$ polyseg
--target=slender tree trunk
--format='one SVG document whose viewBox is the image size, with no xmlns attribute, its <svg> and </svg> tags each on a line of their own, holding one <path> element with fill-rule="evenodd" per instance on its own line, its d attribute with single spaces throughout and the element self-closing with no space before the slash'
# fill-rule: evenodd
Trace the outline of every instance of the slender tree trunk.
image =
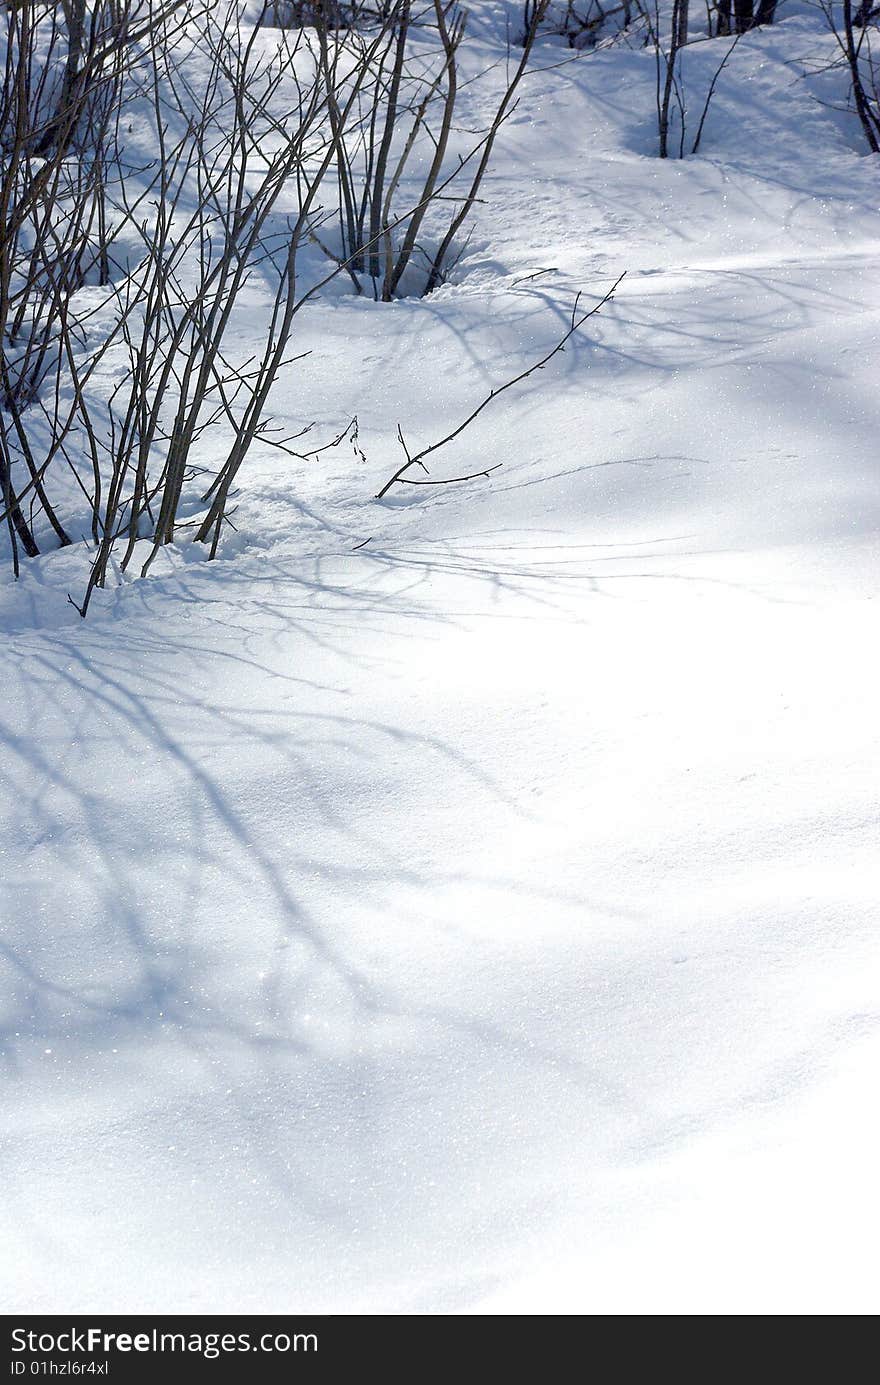
<svg viewBox="0 0 880 1385">
<path fill-rule="evenodd" d="M 678 0 L 674 21 L 676 45 L 677 48 L 685 46 L 687 42 L 689 11 L 689 0 Z"/>
<path fill-rule="evenodd" d="M 660 45 L 659 24 L 656 38 L 657 46 L 658 80 L 658 112 L 659 158 L 668 158 L 668 145 L 670 106 L 675 80 L 675 67 L 680 49 L 682 30 L 686 36 L 688 0 L 674 0 L 668 53 L 663 54 Z M 665 59 L 665 70 L 661 95 L 659 74 L 661 61 Z M 682 23 L 682 10 L 684 10 L 684 20 Z"/>
<path fill-rule="evenodd" d="M 43 154 L 57 143 L 60 132 L 64 131 L 64 141 L 69 143 L 75 134 L 76 120 L 71 118 L 71 107 L 82 64 L 85 35 L 86 0 L 61 0 L 67 29 L 67 49 L 64 73 L 54 116 L 49 122 L 37 146 L 37 152 Z"/>
<path fill-rule="evenodd" d="M 388 96 L 388 104 L 383 135 L 377 158 L 370 218 L 369 235 L 371 246 L 369 257 L 369 274 L 377 282 L 381 273 L 380 252 L 380 240 L 382 228 L 382 213 L 387 167 L 397 119 L 397 107 L 405 57 L 409 22 L 409 0 L 405 0 L 401 7 L 393 70 Z"/>
<path fill-rule="evenodd" d="M 737 33 L 743 33 L 752 28 L 754 23 L 753 4 L 753 0 L 733 0 Z"/>
<path fill-rule="evenodd" d="M 20 542 L 28 557 L 38 556 L 39 550 L 12 486 L 8 468 L 5 459 L 0 456 L 0 494 L 5 511 L 5 519 L 9 528 L 11 541 L 13 549 L 14 575 L 18 577 L 18 563 L 16 539 Z"/>
<path fill-rule="evenodd" d="M 859 50 L 862 40 L 855 37 L 852 9 L 852 0 L 843 0 L 843 15 L 845 35 L 845 48 L 847 60 L 850 70 L 854 103 L 869 146 L 873 153 L 880 153 L 880 122 L 872 108 L 865 91 L 859 63 Z"/>
</svg>

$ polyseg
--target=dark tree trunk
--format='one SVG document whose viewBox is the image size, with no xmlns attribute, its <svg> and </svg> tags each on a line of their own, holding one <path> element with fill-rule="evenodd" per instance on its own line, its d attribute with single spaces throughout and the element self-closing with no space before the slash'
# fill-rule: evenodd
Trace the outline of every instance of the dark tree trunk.
<svg viewBox="0 0 880 1385">
<path fill-rule="evenodd" d="M 19 504 L 18 498 L 13 490 L 7 466 L 4 459 L 0 456 L 0 500 L 5 510 L 5 520 L 9 528 L 13 547 L 15 576 L 18 576 L 18 566 L 16 540 L 21 543 L 27 556 L 34 557 L 39 555 L 39 549 Z"/>
<path fill-rule="evenodd" d="M 867 141 L 872 153 L 880 153 L 880 121 L 865 89 L 859 58 L 861 39 L 856 39 L 854 32 L 854 23 L 851 0 L 843 0 L 843 14 L 845 37 L 845 50 L 851 77 L 853 100 Z"/>
<path fill-rule="evenodd" d="M 753 15 L 753 0 L 734 0 L 734 11 L 736 22 L 736 29 L 737 33 L 743 33 L 753 27 L 754 20 Z"/>
<path fill-rule="evenodd" d="M 60 143 L 68 146 L 74 135 L 77 123 L 76 114 L 73 108 L 75 95 L 82 64 L 85 38 L 86 0 L 61 0 L 67 29 L 67 52 L 61 88 L 54 115 L 47 125 L 36 147 L 36 153 L 43 154 Z"/>
<path fill-rule="evenodd" d="M 685 46 L 687 42 L 688 25 L 689 15 L 689 0 L 678 0 L 675 18 L 675 40 L 677 48 Z"/>
</svg>

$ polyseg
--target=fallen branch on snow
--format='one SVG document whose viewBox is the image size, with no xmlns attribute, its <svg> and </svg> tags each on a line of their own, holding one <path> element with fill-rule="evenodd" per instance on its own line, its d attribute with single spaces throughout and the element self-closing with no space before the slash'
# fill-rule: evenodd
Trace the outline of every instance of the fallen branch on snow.
<svg viewBox="0 0 880 1385">
<path fill-rule="evenodd" d="M 440 485 L 460 483 L 485 476 L 500 468 L 502 462 L 465 475 L 442 479 L 423 480 L 410 478 L 405 474 L 417 465 L 428 475 L 424 459 L 457 438 L 493 400 L 505 391 L 528 378 L 531 374 L 547 365 L 552 358 L 564 350 L 566 344 L 587 320 L 599 312 L 610 300 L 625 275 L 625 270 L 597 304 L 587 312 L 577 316 L 581 294 L 577 295 L 572 311 L 570 326 L 552 349 L 538 361 L 502 385 L 493 389 L 462 423 L 442 439 L 428 446 L 414 456 L 410 455 L 400 425 L 398 425 L 398 438 L 406 456 L 406 461 L 389 479 L 377 494 L 376 499 L 382 499 L 395 484 L 424 485 Z"/>
</svg>

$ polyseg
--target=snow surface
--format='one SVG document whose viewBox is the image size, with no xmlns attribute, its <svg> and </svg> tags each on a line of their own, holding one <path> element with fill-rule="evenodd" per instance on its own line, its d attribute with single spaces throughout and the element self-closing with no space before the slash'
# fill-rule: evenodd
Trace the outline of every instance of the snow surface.
<svg viewBox="0 0 880 1385">
<path fill-rule="evenodd" d="M 279 386 L 275 409 L 329 437 L 357 412 L 365 463 L 345 443 L 310 465 L 256 453 L 242 473 L 236 528 L 213 565 L 184 545 L 164 553 L 149 575 L 100 592 L 85 624 L 65 601 L 88 571 L 84 548 L 45 555 L 3 588 L 2 815 L 3 1268 L 5 1311 L 328 1311 L 350 1313 L 855 1313 L 876 1311 L 878 983 L 878 337 L 880 294 L 878 159 L 862 155 L 857 123 L 822 102 L 846 97 L 843 75 L 801 75 L 832 50 L 816 11 L 792 6 L 781 24 L 743 38 L 720 82 L 697 159 L 656 160 L 651 54 L 617 47 L 577 57 L 549 38 L 497 153 L 474 239 L 452 282 L 428 299 L 375 305 L 338 288 L 300 315 L 298 344 L 313 351 Z M 435 476 L 503 461 L 503 470 L 466 486 L 374 494 L 400 460 L 395 427 L 424 446 L 555 341 L 577 290 L 595 300 L 625 268 L 618 296 L 572 345 L 435 459 Z M 466 57 L 475 73 L 500 54 L 505 5 L 483 5 Z M 685 53 L 696 108 L 724 49 L 713 41 Z M 475 122 L 503 73 L 468 88 Z"/>
</svg>

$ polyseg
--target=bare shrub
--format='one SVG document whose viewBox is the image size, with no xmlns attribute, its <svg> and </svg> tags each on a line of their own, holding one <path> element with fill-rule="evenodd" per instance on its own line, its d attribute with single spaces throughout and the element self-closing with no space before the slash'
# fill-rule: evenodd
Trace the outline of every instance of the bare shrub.
<svg viewBox="0 0 880 1385">
<path fill-rule="evenodd" d="M 11 144 L 4 163 L 3 195 L 15 215 L 4 242 L 4 347 L 21 341 L 17 356 L 4 355 L 4 394 L 13 427 L 3 429 L 3 505 L 17 571 L 19 545 L 32 557 L 39 547 L 21 502 L 36 497 L 62 543 L 69 539 L 46 495 L 45 475 L 59 461 L 85 507 L 95 554 L 81 612 L 85 614 L 94 589 L 104 584 L 112 560 L 124 572 L 136 556 L 145 572 L 161 546 L 174 541 L 184 504 L 192 509 L 193 450 L 209 428 L 227 440 L 224 458 L 204 496 L 202 517 L 185 520 L 215 553 L 231 485 L 247 451 L 258 439 L 284 446 L 263 415 L 269 389 L 285 357 L 297 297 L 296 264 L 305 229 L 341 136 L 326 125 L 326 88 L 300 31 L 267 54 L 239 22 L 238 5 L 199 11 L 197 79 L 172 51 L 181 40 L 179 6 L 137 5 L 150 19 L 149 39 L 104 101 L 100 139 L 80 145 L 70 132 L 84 118 L 85 106 L 52 104 L 53 148 L 41 157 L 33 147 L 48 125 L 24 79 L 36 41 L 31 30 L 7 64 Z M 228 341 L 236 307 L 254 268 L 269 255 L 279 262 L 275 303 L 269 315 L 263 354 L 243 362 Z M 150 167 L 122 175 L 112 134 L 125 102 L 136 101 L 140 120 L 149 122 L 155 154 Z M 107 271 L 110 240 L 99 229 L 114 226 L 140 238 L 136 265 L 113 278 Z M 341 116 L 347 121 L 376 51 L 369 43 L 349 79 Z M 267 228 L 280 194 L 293 183 L 299 210 L 272 238 Z M 12 484 L 23 465 L 29 477 L 24 485 Z M 100 293 L 81 293 L 90 276 Z M 195 6 L 185 6 L 183 20 L 193 19 Z M 91 104 L 102 83 L 89 85 Z"/>
<path fill-rule="evenodd" d="M 0 482 L 14 568 L 17 574 L 19 546 L 31 557 L 39 551 L 34 529 L 34 511 L 46 518 L 58 543 L 66 544 L 70 539 L 47 493 L 45 479 L 49 464 L 60 448 L 54 427 L 48 456 L 37 459 L 22 415 L 35 404 L 48 377 L 60 370 L 60 341 L 71 295 L 89 282 L 106 284 L 110 278 L 114 224 L 108 212 L 110 169 L 116 159 L 121 90 L 127 63 L 161 17 L 166 23 L 179 4 L 150 5 L 97 0 L 87 12 L 84 0 L 67 0 L 59 6 L 38 0 L 20 0 L 5 7 L 5 55 L 0 93 L 0 217 L 0 407 L 9 421 L 0 431 Z M 15 478 L 22 465 L 28 477 L 23 486 Z M 22 508 L 26 496 L 30 515 Z"/>
<path fill-rule="evenodd" d="M 876 54 L 880 8 L 864 0 L 855 7 L 851 0 L 843 0 L 839 10 L 828 0 L 821 0 L 821 8 L 840 51 L 839 63 L 846 68 L 849 76 L 851 100 L 869 149 L 873 153 L 880 153 L 880 67 Z"/>
<path fill-rule="evenodd" d="M 538 0 L 523 51 L 489 124 L 465 156 L 453 163 L 449 147 L 461 88 L 457 56 L 465 31 L 466 13 L 450 0 L 431 0 L 416 13 L 412 0 L 398 0 L 388 8 L 383 38 L 369 83 L 364 83 L 356 119 L 344 125 L 337 107 L 347 84 L 340 72 L 340 49 L 330 47 L 328 26 L 316 23 L 330 121 L 339 138 L 335 169 L 338 191 L 339 225 L 336 251 L 313 227 L 313 234 L 327 252 L 348 270 L 357 292 L 370 291 L 373 297 L 389 302 L 402 291 L 406 278 L 417 280 L 420 293 L 431 293 L 449 274 L 462 230 L 476 203 L 500 129 L 514 107 L 518 90 L 549 0 Z M 408 41 L 416 23 L 421 35 L 435 35 L 435 59 L 410 60 Z M 454 200 L 453 213 L 443 220 L 442 203 Z"/>
<path fill-rule="evenodd" d="M 424 293 L 442 283 L 480 191 L 498 134 L 513 108 L 547 0 L 539 0 L 529 36 L 487 126 L 463 156 L 451 157 L 450 139 L 460 88 L 457 59 L 466 21 L 451 0 L 426 0 L 416 15 L 411 0 L 347 7 L 298 6 L 298 23 L 269 28 L 278 6 L 267 0 L 255 22 L 244 24 L 238 0 L 219 6 L 196 0 L 72 0 L 61 7 L 25 0 L 6 9 L 8 34 L 0 116 L 3 162 L 0 202 L 5 227 L 0 258 L 3 411 L 0 487 L 16 576 L 20 553 L 85 539 L 93 554 L 86 589 L 73 603 L 83 616 L 112 573 L 148 572 L 160 550 L 185 534 L 216 556 L 240 469 L 256 443 L 294 454 L 301 431 L 285 435 L 268 413 L 272 386 L 287 363 L 295 315 L 341 272 L 387 301 L 399 293 L 418 256 Z M 321 282 L 298 282 L 302 245 L 325 234 L 324 190 L 336 191 L 341 245 Z M 255 353 L 252 326 L 240 333 L 245 288 L 258 271 L 271 297 Z M 410 34 L 415 25 L 434 42 L 434 61 L 411 61 Z M 138 161 L 125 136 L 138 128 Z"/>
</svg>

